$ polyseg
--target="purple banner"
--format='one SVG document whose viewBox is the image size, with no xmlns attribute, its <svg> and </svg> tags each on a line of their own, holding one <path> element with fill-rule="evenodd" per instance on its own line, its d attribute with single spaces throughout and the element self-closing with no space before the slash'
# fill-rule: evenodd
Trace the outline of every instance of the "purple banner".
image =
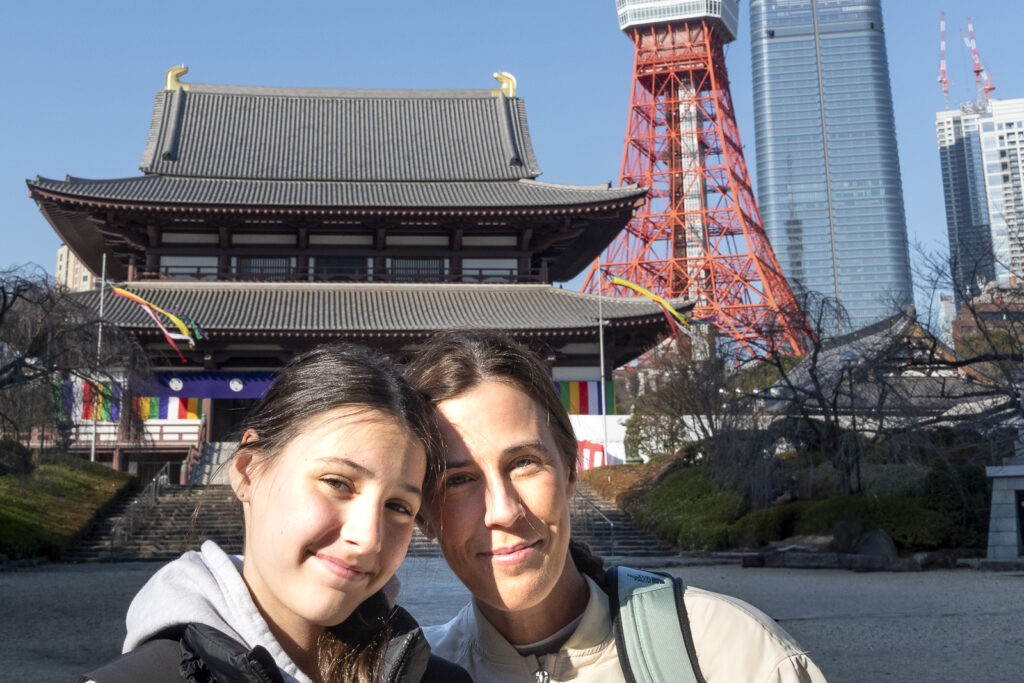
<svg viewBox="0 0 1024 683">
<path fill-rule="evenodd" d="M 275 378 L 277 373 L 270 371 L 243 371 L 237 372 L 223 371 L 177 372 L 156 372 L 155 383 L 141 390 L 142 395 L 164 398 L 175 397 L 225 399 L 254 399 L 262 397 Z"/>
</svg>

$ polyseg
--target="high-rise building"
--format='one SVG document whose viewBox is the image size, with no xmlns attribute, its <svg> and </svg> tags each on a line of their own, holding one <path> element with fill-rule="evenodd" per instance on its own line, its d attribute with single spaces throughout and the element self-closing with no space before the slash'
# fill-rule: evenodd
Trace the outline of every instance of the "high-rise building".
<svg viewBox="0 0 1024 683">
<path fill-rule="evenodd" d="M 941 111 L 936 114 L 937 137 L 942 171 L 954 288 L 958 307 L 978 295 L 987 283 L 1018 284 L 1024 281 L 1024 159 L 1024 99 L 1002 100 L 991 99 L 965 103 L 958 109 Z"/>
<path fill-rule="evenodd" d="M 97 278 L 70 250 L 65 244 L 58 249 L 57 257 L 55 281 L 57 285 L 62 286 L 73 292 L 87 291 L 96 288 Z"/>
<path fill-rule="evenodd" d="M 764 225 L 785 276 L 797 292 L 815 291 L 840 300 L 855 328 L 886 317 L 913 302 L 905 217 L 881 5 L 881 0 L 751 0 L 750 11 L 757 162 L 758 201 Z"/>
</svg>

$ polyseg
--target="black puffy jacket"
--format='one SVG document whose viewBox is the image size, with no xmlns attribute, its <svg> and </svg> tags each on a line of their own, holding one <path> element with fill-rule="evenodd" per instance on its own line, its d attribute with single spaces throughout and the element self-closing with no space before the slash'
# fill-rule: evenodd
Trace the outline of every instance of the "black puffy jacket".
<svg viewBox="0 0 1024 683">
<path fill-rule="evenodd" d="M 84 675 L 79 682 L 92 681 L 99 683 L 281 683 L 285 682 L 271 654 L 260 645 L 250 649 L 213 627 L 195 623 L 186 625 L 179 632 L 162 634 L 110 663 Z M 414 619 L 402 608 L 394 608 L 389 624 L 395 634 L 388 643 L 378 681 L 382 683 L 435 683 L 440 682 L 471 683 L 471 679 L 462 668 L 430 653 L 430 648 Z"/>
</svg>

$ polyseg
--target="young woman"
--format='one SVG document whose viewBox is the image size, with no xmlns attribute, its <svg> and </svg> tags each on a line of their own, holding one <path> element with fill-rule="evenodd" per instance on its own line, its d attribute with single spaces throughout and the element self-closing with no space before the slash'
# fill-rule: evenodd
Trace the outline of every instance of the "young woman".
<svg viewBox="0 0 1024 683">
<path fill-rule="evenodd" d="M 465 667 L 476 681 L 634 681 L 619 653 L 601 564 L 582 545 L 570 540 L 569 502 L 576 486 L 577 443 L 569 420 L 543 362 L 529 351 L 501 334 L 461 332 L 436 336 L 419 354 L 406 372 L 412 383 L 430 396 L 439 410 L 446 463 L 439 492 L 428 501 L 422 523 L 425 533 L 437 537 L 449 566 L 473 594 L 473 600 L 450 623 L 424 630 L 435 652 Z M 698 667 L 694 680 L 717 681 L 821 681 L 825 679 L 801 648 L 767 616 L 739 600 L 686 587 L 684 599 Z"/>
<path fill-rule="evenodd" d="M 87 675 L 86 680 L 107 681 L 299 681 L 304 682 L 469 680 L 464 671 L 432 655 L 413 619 L 396 605 L 389 581 L 406 554 L 425 488 L 433 486 L 440 468 L 432 409 L 424 397 L 408 386 L 392 363 L 362 348 L 341 345 L 317 348 L 288 365 L 246 419 L 239 450 L 229 465 L 230 482 L 244 510 L 245 558 L 227 556 L 213 541 L 160 569 L 135 597 L 127 615 L 128 631 L 122 659 Z"/>
</svg>

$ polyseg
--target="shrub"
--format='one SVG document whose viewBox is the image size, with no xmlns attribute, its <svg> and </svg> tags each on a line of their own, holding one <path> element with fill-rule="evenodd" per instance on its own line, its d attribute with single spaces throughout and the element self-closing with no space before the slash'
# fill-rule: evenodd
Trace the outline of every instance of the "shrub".
<svg viewBox="0 0 1024 683">
<path fill-rule="evenodd" d="M 854 523 L 864 529 L 882 528 L 889 534 L 898 548 L 905 551 L 930 550 L 945 547 L 959 536 L 958 527 L 948 515 L 928 508 L 922 499 L 906 495 L 869 496 L 854 495 L 832 498 L 808 504 L 794 527 L 797 534 L 813 534 L 830 533 L 838 523 Z"/>
<path fill-rule="evenodd" d="M 29 474 L 33 468 L 31 451 L 18 441 L 10 439 L 2 439 L 0 443 L 0 476 L 11 474 L 20 475 Z"/>
<path fill-rule="evenodd" d="M 838 522 L 864 521 L 868 515 L 869 509 L 867 497 L 863 495 L 835 496 L 834 497 L 809 503 L 795 525 L 795 532 L 800 535 L 823 534 L 829 534 Z"/>
<path fill-rule="evenodd" d="M 746 505 L 740 495 L 715 488 L 707 468 L 700 466 L 685 466 L 666 473 L 653 488 L 630 496 L 626 499 L 625 509 L 635 521 L 662 537 L 685 549 L 719 550 L 729 547 L 728 525 L 746 511 Z"/>
<path fill-rule="evenodd" d="M 798 520 L 810 504 L 806 502 L 797 502 L 784 505 L 755 510 L 739 519 L 729 529 L 729 543 L 731 547 L 744 547 L 749 548 L 763 546 L 773 541 L 781 540 L 794 535 Z"/>
<path fill-rule="evenodd" d="M 896 495 L 879 497 L 870 517 L 870 526 L 884 528 L 898 547 L 907 550 L 930 550 L 945 547 L 955 534 L 955 524 L 947 515 L 927 508 L 921 499 Z"/>
</svg>

